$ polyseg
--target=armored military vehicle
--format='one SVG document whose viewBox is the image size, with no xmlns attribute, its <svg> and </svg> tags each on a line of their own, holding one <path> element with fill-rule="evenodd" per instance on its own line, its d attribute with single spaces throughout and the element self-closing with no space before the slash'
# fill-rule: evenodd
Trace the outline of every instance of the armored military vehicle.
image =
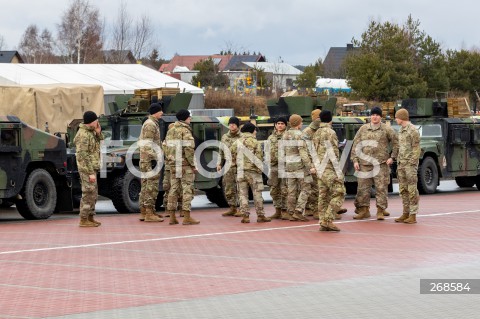
<svg viewBox="0 0 480 319">
<path fill-rule="evenodd" d="M 418 127 L 421 137 L 421 155 L 418 172 L 418 190 L 424 194 L 430 194 L 435 192 L 442 179 L 454 179 L 459 187 L 471 187 L 475 185 L 480 191 L 480 119 L 471 116 L 464 99 L 407 99 L 398 102 L 394 109 L 406 108 L 409 112 L 411 122 Z M 392 125 L 398 130 L 398 126 Z"/>
<path fill-rule="evenodd" d="M 46 219 L 55 211 L 72 211 L 71 190 L 71 179 L 67 172 L 67 154 L 65 141 L 58 137 L 39 130 L 28 125 L 15 116 L 0 116 L 0 199 L 4 207 L 15 204 L 18 211 L 25 219 Z"/>
</svg>

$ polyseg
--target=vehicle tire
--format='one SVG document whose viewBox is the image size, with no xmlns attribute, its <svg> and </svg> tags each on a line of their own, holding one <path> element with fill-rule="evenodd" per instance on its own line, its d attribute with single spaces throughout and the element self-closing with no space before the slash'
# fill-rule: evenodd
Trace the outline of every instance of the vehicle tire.
<svg viewBox="0 0 480 319">
<path fill-rule="evenodd" d="M 164 193 L 166 192 L 162 191 L 159 191 L 156 201 L 155 206 L 156 211 L 161 211 L 166 210 L 166 207 L 163 207 L 163 202 L 164 196 L 168 196 L 169 195 Z"/>
<path fill-rule="evenodd" d="M 219 207 L 224 208 L 229 207 L 229 206 L 224 194 L 223 188 L 218 185 L 217 186 L 210 189 L 204 190 L 206 194 L 207 199 L 211 202 L 216 204 Z"/>
<path fill-rule="evenodd" d="M 438 170 L 434 159 L 430 157 L 426 157 L 422 162 L 418 171 L 418 182 L 417 186 L 420 193 L 423 194 L 431 194 L 435 193 L 437 188 L 439 179 Z"/>
<path fill-rule="evenodd" d="M 356 182 L 346 182 L 344 183 L 346 190 L 346 194 L 351 195 L 356 195 L 358 186 L 358 183 Z"/>
<path fill-rule="evenodd" d="M 14 203 L 14 201 L 6 199 L 3 199 L 0 205 L 0 208 L 7 208 L 11 207 Z"/>
<path fill-rule="evenodd" d="M 463 176 L 459 176 L 461 177 L 455 177 L 456 184 L 461 188 L 472 187 L 475 185 L 475 177 Z"/>
<path fill-rule="evenodd" d="M 141 180 L 130 172 L 131 171 L 127 171 L 114 178 L 112 188 L 111 199 L 114 206 L 119 213 L 139 213 L 139 196 L 141 188 Z"/>
<path fill-rule="evenodd" d="M 29 175 L 26 181 L 23 194 L 22 195 L 22 199 L 17 201 L 16 204 L 17 209 L 21 216 L 28 220 L 43 219 L 49 218 L 53 213 L 55 209 L 57 201 L 57 193 L 54 180 L 50 174 L 45 169 L 34 169 Z"/>
</svg>

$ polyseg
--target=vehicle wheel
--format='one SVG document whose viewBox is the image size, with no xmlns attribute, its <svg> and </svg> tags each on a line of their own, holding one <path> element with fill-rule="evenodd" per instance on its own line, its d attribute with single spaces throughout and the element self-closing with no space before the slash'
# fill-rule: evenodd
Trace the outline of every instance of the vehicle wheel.
<svg viewBox="0 0 480 319">
<path fill-rule="evenodd" d="M 159 191 L 156 201 L 155 206 L 156 211 L 162 211 L 166 209 L 166 207 L 163 207 L 163 202 L 164 196 L 168 196 L 169 195 L 164 193 L 166 192 L 162 191 Z"/>
<path fill-rule="evenodd" d="M 217 185 L 217 186 L 210 189 L 204 190 L 206 194 L 207 199 L 211 202 L 216 204 L 219 207 L 226 208 L 224 207 L 229 207 L 228 203 L 225 197 L 223 189 Z"/>
<path fill-rule="evenodd" d="M 11 207 L 14 203 L 14 201 L 5 199 L 3 199 L 0 205 L 0 208 L 7 208 Z"/>
<path fill-rule="evenodd" d="M 417 184 L 418 189 L 421 194 L 432 194 L 436 191 L 438 184 L 439 179 L 438 170 L 435 161 L 430 157 L 426 157 L 422 162 L 418 171 L 418 186 Z"/>
<path fill-rule="evenodd" d="M 141 188 L 141 179 L 133 175 L 130 171 L 126 171 L 125 173 L 121 174 L 114 179 L 112 187 L 111 199 L 114 206 L 119 213 L 139 213 L 139 196 Z"/>
<path fill-rule="evenodd" d="M 45 169 L 35 169 L 29 175 L 25 184 L 24 190 L 24 194 L 22 194 L 22 199 L 17 201 L 16 204 L 17 209 L 21 216 L 28 220 L 41 219 L 47 219 L 52 215 L 55 209 L 57 200 L 57 194 L 54 180 L 50 174 Z"/>
<path fill-rule="evenodd" d="M 460 177 L 455 177 L 456 184 L 460 187 L 462 188 L 465 187 L 473 187 L 475 184 L 475 177 L 462 176 Z"/>
<path fill-rule="evenodd" d="M 346 194 L 351 195 L 356 195 L 358 186 L 358 183 L 356 182 L 345 182 Z"/>
</svg>

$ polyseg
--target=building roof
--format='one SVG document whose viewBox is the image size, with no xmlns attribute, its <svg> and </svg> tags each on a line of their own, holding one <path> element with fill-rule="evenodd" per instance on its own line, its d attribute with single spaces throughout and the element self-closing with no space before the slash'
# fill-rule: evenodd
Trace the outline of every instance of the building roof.
<svg viewBox="0 0 480 319">
<path fill-rule="evenodd" d="M 197 87 L 164 74 L 142 65 L 136 64 L 4 64 L 0 69 L 0 85 L 8 85 L 17 84 L 22 85 L 67 83 L 78 84 L 97 84 L 103 86 L 105 94 L 133 94 L 135 89 L 157 88 L 169 86 L 179 87 L 181 91 L 190 92 L 196 94 L 203 94 L 203 90 Z"/>
<path fill-rule="evenodd" d="M 337 77 L 343 75 L 343 63 L 348 53 L 349 53 L 356 49 L 352 44 L 347 44 L 347 47 L 331 47 L 323 63 L 324 67 L 325 77 Z"/>
<path fill-rule="evenodd" d="M 23 63 L 23 60 L 18 52 L 19 51 L 0 51 L 0 63 L 12 63 L 15 57 L 18 59 L 19 63 Z"/>
<path fill-rule="evenodd" d="M 228 71 L 235 71 L 246 70 L 244 62 L 265 62 L 265 58 L 261 55 L 233 55 L 228 63 L 223 70 Z"/>
<path fill-rule="evenodd" d="M 223 71 L 225 67 L 228 63 L 232 55 L 224 55 L 215 54 L 211 55 L 184 55 L 186 56 L 175 55 L 170 62 L 162 65 L 159 70 L 160 72 L 169 73 L 174 72 L 174 69 L 178 66 L 185 67 L 189 70 L 192 70 L 195 64 L 196 63 L 203 60 L 207 60 L 208 58 L 212 58 L 217 65 L 220 71 Z"/>
<path fill-rule="evenodd" d="M 248 68 L 254 68 L 263 69 L 264 71 L 265 72 L 274 74 L 293 75 L 299 75 L 303 73 L 302 71 L 286 63 L 282 63 L 260 62 L 243 62 L 244 65 L 248 66 Z"/>
</svg>

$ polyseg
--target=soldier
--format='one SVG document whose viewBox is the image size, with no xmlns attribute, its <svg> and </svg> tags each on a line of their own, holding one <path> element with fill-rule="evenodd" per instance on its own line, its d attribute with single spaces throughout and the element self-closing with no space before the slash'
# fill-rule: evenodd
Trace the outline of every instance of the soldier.
<svg viewBox="0 0 480 319">
<path fill-rule="evenodd" d="M 171 156 L 172 164 L 170 169 L 171 177 L 171 185 L 168 197 L 167 213 L 170 215 L 170 225 L 178 224 L 175 214 L 178 198 L 182 196 L 182 211 L 184 215 L 182 225 L 195 225 L 201 223 L 190 216 L 191 210 L 191 202 L 194 196 L 194 189 L 193 184 L 197 170 L 194 155 L 194 140 L 190 126 L 191 118 L 189 111 L 185 109 L 181 109 L 176 114 L 177 121 L 175 122 L 173 127 L 169 132 L 170 136 L 168 142 L 168 156 Z"/>
<path fill-rule="evenodd" d="M 222 179 L 222 184 L 224 191 L 224 193 L 230 208 L 227 212 L 223 213 L 222 216 L 233 216 L 240 217 L 242 216 L 241 212 L 237 211 L 238 199 L 238 194 L 236 176 L 237 176 L 236 165 L 230 158 L 226 159 L 226 155 L 230 155 L 229 153 L 225 154 L 222 148 L 220 148 L 219 155 L 217 163 L 217 171 L 221 171 L 225 164 L 227 160 L 231 162 L 231 165 L 229 169 L 224 175 Z M 229 131 L 221 137 L 221 141 L 224 145 L 230 149 L 233 144 L 241 135 L 239 128 L 240 126 L 240 122 L 238 118 L 233 116 L 228 120 Z"/>
<path fill-rule="evenodd" d="M 149 108 L 149 115 L 147 120 L 143 123 L 139 138 L 140 154 L 140 170 L 142 174 L 141 183 L 141 188 L 139 201 L 140 207 L 140 221 L 151 222 L 162 222 L 163 218 L 155 213 L 155 205 L 159 190 L 160 169 L 157 173 L 154 173 L 154 167 L 159 164 L 157 161 L 158 151 L 161 149 L 159 120 L 163 114 L 162 104 L 158 103 L 153 103 Z"/>
<path fill-rule="evenodd" d="M 320 226 L 320 231 L 341 231 L 333 222 L 344 201 L 345 195 L 344 176 L 338 167 L 338 173 L 334 166 L 331 157 L 338 163 L 339 158 L 338 139 L 335 131 L 331 128 L 332 122 L 332 116 L 331 112 L 327 110 L 323 110 L 320 114 L 321 123 L 319 128 L 315 133 L 313 139 L 314 146 L 318 156 L 319 161 L 323 163 L 325 157 L 330 158 L 324 168 L 323 166 L 317 171 L 318 177 L 318 187 L 319 191 L 318 200 L 318 209 L 321 215 Z"/>
<path fill-rule="evenodd" d="M 256 126 L 248 121 L 241 129 L 242 135 L 232 146 L 231 151 L 233 160 L 235 160 L 237 165 L 237 179 L 239 186 L 240 212 L 244 215 L 240 223 L 250 223 L 249 214 L 249 187 L 252 190 L 258 223 L 269 222 L 272 220 L 265 216 L 264 210 L 262 193 L 263 189 L 263 181 L 260 168 L 256 165 L 262 165 L 263 161 L 263 152 L 260 144 L 255 137 L 256 133 Z M 252 159 L 241 153 L 245 153 L 249 152 L 254 155 Z"/>
<path fill-rule="evenodd" d="M 358 186 L 355 200 L 355 204 L 357 215 L 352 218 L 357 219 L 362 219 L 370 217 L 370 195 L 372 184 L 375 186 L 376 194 L 377 220 L 384 220 L 384 216 L 391 215 L 386 211 L 388 204 L 388 185 L 390 181 L 390 166 L 396 158 L 398 151 L 398 141 L 395 131 L 389 126 L 381 122 L 382 114 L 381 108 L 377 107 L 373 107 L 371 111 L 371 122 L 361 126 L 354 138 L 351 154 L 351 158 L 358 176 L 357 175 Z M 391 154 L 389 151 L 391 147 Z"/>
<path fill-rule="evenodd" d="M 83 116 L 83 124 L 81 124 L 74 140 L 76 148 L 76 160 L 81 182 L 82 194 L 80 205 L 80 227 L 97 227 L 102 224 L 94 219 L 95 211 L 95 206 L 98 196 L 97 174 L 100 169 L 100 141 L 104 139 L 98 119 L 97 115 L 91 111 L 86 111 Z"/>
<path fill-rule="evenodd" d="M 168 127 L 167 135 L 162 143 L 162 147 L 165 153 L 165 164 L 164 171 L 163 180 L 162 184 L 164 193 L 163 200 L 163 206 L 166 211 L 168 204 L 168 195 L 171 185 L 171 180 L 170 182 L 171 174 L 171 165 L 173 164 L 172 157 L 174 160 L 174 156 L 171 157 L 166 154 L 168 151 L 167 142 L 170 138 L 170 130 L 174 125 L 174 123 L 170 123 Z M 177 206 L 175 210 L 182 205 L 181 195 L 180 194 Z M 182 213 L 180 213 L 180 217 L 184 217 Z M 164 215 L 169 218 L 168 214 Z"/>
<path fill-rule="evenodd" d="M 270 187 L 270 194 L 272 198 L 275 209 L 275 213 L 268 218 L 273 219 L 280 219 L 283 217 L 288 220 L 289 218 L 287 211 L 286 199 L 287 195 L 286 180 L 283 178 L 279 178 L 278 165 L 278 141 L 281 140 L 286 130 L 288 121 L 287 121 L 286 117 L 278 117 L 275 121 L 275 128 L 271 135 L 268 137 L 268 141 L 270 149 L 270 166 L 268 184 Z"/>
<path fill-rule="evenodd" d="M 311 185 L 313 181 L 312 175 L 315 174 L 315 169 L 307 150 L 306 143 L 301 138 L 302 119 L 298 114 L 294 114 L 289 117 L 290 128 L 283 136 L 282 141 L 285 146 L 285 151 L 286 159 L 285 170 L 287 174 L 287 208 L 290 221 L 309 221 L 303 214 L 311 189 Z"/>
<path fill-rule="evenodd" d="M 394 116 L 397 124 L 401 126 L 398 137 L 399 147 L 397 162 L 397 176 L 399 184 L 399 192 L 402 199 L 403 207 L 403 212 L 401 216 L 394 221 L 410 224 L 416 223 L 416 215 L 418 211 L 419 195 L 417 184 L 417 174 L 419 159 L 421 153 L 420 142 L 420 134 L 414 125 L 409 122 L 409 112 L 405 109 L 399 109 Z"/>
</svg>

